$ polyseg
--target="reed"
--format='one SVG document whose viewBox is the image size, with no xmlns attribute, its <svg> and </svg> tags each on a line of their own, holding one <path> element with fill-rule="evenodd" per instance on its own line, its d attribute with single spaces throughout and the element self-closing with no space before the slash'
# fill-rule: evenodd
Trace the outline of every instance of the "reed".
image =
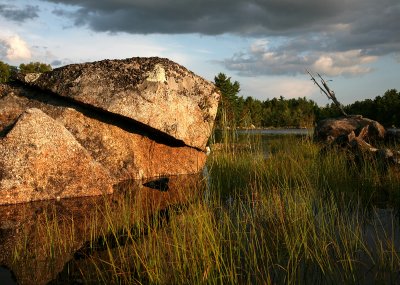
<svg viewBox="0 0 400 285">
<path fill-rule="evenodd" d="M 180 207 L 170 208 L 168 218 L 131 212 L 140 210 L 132 199 L 126 197 L 118 206 L 118 215 L 110 209 L 115 205 L 105 200 L 105 206 L 89 219 L 91 229 L 89 245 L 94 249 L 83 258 L 72 261 L 54 283 L 80 279 L 86 283 L 123 284 L 354 284 L 374 283 L 395 284 L 400 283 L 400 232 L 396 206 L 400 182 L 397 171 L 392 169 L 383 174 L 375 163 L 358 165 L 348 160 L 346 154 L 334 149 L 323 152 L 320 146 L 314 143 L 309 138 L 301 139 L 288 138 L 262 146 L 256 138 L 245 147 L 226 146 L 212 153 L 207 163 L 208 174 L 201 190 L 206 193 L 193 202 Z M 47 249 L 54 258 L 67 248 L 59 226 L 45 219 L 43 235 L 48 237 Z M 389 202 L 385 210 L 378 207 L 383 194 Z M 16 249 L 15 259 L 20 260 L 22 249 Z M 72 234 L 68 237 L 72 240 L 77 236 Z M 98 246 L 100 238 L 102 247 Z"/>
</svg>

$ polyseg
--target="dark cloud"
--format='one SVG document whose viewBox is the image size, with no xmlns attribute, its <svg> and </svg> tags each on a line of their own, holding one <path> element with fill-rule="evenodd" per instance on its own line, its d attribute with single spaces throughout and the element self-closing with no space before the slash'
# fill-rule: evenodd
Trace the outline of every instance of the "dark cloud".
<svg viewBox="0 0 400 285">
<path fill-rule="evenodd" d="M 9 20 L 11 20 L 17 22 L 23 22 L 27 20 L 37 18 L 39 10 L 38 6 L 27 5 L 21 8 L 14 5 L 12 5 L 0 4 L 0 15 Z"/>
<path fill-rule="evenodd" d="M 137 33 L 167 33 L 171 34 L 182 33 L 196 33 L 210 35 L 215 35 L 223 33 L 252 34 L 278 33 L 308 28 L 320 20 L 332 18 L 349 8 L 353 6 L 348 0 L 323 1 L 317 0 L 252 0 L 248 1 L 240 0 L 197 0 L 193 1 L 187 0 L 141 0 L 135 1 L 121 0 L 117 1 L 95 0 L 80 1 L 76 0 L 46 0 L 50 2 L 61 3 L 77 7 L 76 12 L 73 16 L 78 23 L 84 22 L 94 30 L 103 31 Z M 57 13 L 62 12 L 58 8 Z"/>
<path fill-rule="evenodd" d="M 304 73 L 304 68 L 311 68 L 315 70 L 332 76 L 341 75 L 358 75 L 371 72 L 372 68 L 368 65 L 380 56 L 391 54 L 395 55 L 400 52 L 400 20 L 400 5 L 398 1 L 387 0 L 376 2 L 366 0 L 354 9 L 345 11 L 330 20 L 322 20 L 313 24 L 309 29 L 305 29 L 301 32 L 301 36 L 294 34 L 286 36 L 284 41 L 280 41 L 272 47 L 269 43 L 256 42 L 247 50 L 228 58 L 221 62 L 227 68 L 243 75 L 252 76 L 263 74 L 275 75 Z"/>
<path fill-rule="evenodd" d="M 257 38 L 270 38 L 278 37 L 286 40 L 274 48 L 267 45 L 256 52 L 253 47 L 224 61 L 225 67 L 250 75 L 260 72 L 267 74 L 297 73 L 305 65 L 329 65 L 329 59 L 323 57 L 323 53 L 329 53 L 337 69 L 331 74 L 337 74 L 341 69 L 345 73 L 355 74 L 368 72 L 368 68 L 361 67 L 375 56 L 400 52 L 400 0 L 245 0 L 138 0 L 134 1 L 124 0 L 111 1 L 101 0 L 43 0 L 48 2 L 60 3 L 71 6 L 67 10 L 58 9 L 53 12 L 58 15 L 71 18 L 76 26 L 85 25 L 95 31 L 120 32 L 147 34 L 153 33 L 170 34 L 195 33 L 205 35 L 217 35 L 226 33 Z M 351 68 L 344 62 L 338 64 L 341 58 L 356 56 L 355 66 Z M 265 63 L 271 66 L 264 67 Z"/>
</svg>

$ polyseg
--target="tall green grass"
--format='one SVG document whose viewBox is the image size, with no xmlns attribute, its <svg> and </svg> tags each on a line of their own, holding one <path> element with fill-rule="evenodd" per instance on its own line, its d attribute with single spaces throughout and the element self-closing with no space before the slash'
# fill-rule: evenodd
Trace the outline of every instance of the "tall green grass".
<svg viewBox="0 0 400 285">
<path fill-rule="evenodd" d="M 269 143 L 267 150 L 253 141 L 242 147 L 226 146 L 212 153 L 207 163 L 208 173 L 205 183 L 197 185 L 193 192 L 205 192 L 198 199 L 183 206 L 169 209 L 168 217 L 142 213 L 133 199 L 125 197 L 117 204 L 104 200 L 106 206 L 87 219 L 90 239 L 88 247 L 94 249 L 84 254 L 82 258 L 72 260 L 53 283 L 62 283 L 80 280 L 85 283 L 122 284 L 379 284 L 398 284 L 400 280 L 400 243 L 399 218 L 396 213 L 400 184 L 399 176 L 395 168 L 383 173 L 375 163 L 357 165 L 348 159 L 348 155 L 337 148 L 322 152 L 321 147 L 307 139 L 286 138 Z M 43 244 L 43 250 L 55 258 L 60 252 L 71 250 L 66 244 L 78 237 L 71 222 L 67 231 L 72 233 L 64 237 L 56 219 L 43 221 L 43 234 L 48 242 Z M 15 261 L 21 260 L 22 250 L 16 250 Z M 380 209 L 383 199 L 389 209 Z"/>
</svg>

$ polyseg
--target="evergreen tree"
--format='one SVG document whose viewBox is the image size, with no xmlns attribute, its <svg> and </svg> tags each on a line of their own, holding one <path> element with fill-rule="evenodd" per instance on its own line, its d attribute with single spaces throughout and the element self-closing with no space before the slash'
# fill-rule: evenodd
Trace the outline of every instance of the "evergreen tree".
<svg viewBox="0 0 400 285">
<path fill-rule="evenodd" d="M 52 67 L 48 64 L 37 62 L 31 62 L 27 64 L 22 63 L 19 67 L 19 71 L 22 73 L 41 73 L 52 70 Z"/>
<path fill-rule="evenodd" d="M 216 87 L 220 90 L 221 94 L 220 104 L 217 115 L 217 123 L 220 127 L 223 124 L 230 127 L 237 127 L 237 117 L 240 112 L 239 108 L 238 99 L 239 99 L 238 94 L 240 90 L 240 84 L 236 81 L 231 83 L 231 78 L 226 76 L 224 73 L 219 73 L 214 79 Z"/>
<path fill-rule="evenodd" d="M 257 127 L 313 127 L 316 121 L 327 118 L 333 118 L 342 116 L 341 110 L 333 103 L 324 107 L 318 107 L 314 101 L 304 98 L 290 99 L 286 99 L 282 96 L 264 101 L 257 100 L 249 96 L 244 99 L 238 95 L 240 88 L 240 84 L 236 81 L 232 83 L 231 78 L 220 72 L 214 79 L 216 85 L 219 89 L 222 95 L 217 115 L 216 123 L 220 127 L 249 127 L 253 125 Z M 384 96 L 377 96 L 374 100 L 368 99 L 362 101 L 358 101 L 343 108 L 347 114 L 359 114 L 365 117 L 376 120 L 387 127 L 395 126 L 400 127 L 400 92 L 394 89 L 385 92 Z"/>
<path fill-rule="evenodd" d="M 364 117 L 375 120 L 382 124 L 384 127 L 400 126 L 400 117 L 399 113 L 400 107 L 400 93 L 395 89 L 390 89 L 392 90 L 387 90 L 383 96 L 377 96 L 374 100 L 366 99 L 362 101 L 358 101 L 345 107 L 345 111 L 349 114 L 357 115 L 361 115 Z M 317 116 L 318 119 L 322 119 L 330 117 L 339 117 L 340 113 L 337 107 L 332 104 L 323 108 L 319 108 Z"/>
<path fill-rule="evenodd" d="M 7 64 L 1 61 L 0 62 L 0 83 L 3 83 L 8 82 L 11 75 L 11 67 Z"/>
</svg>

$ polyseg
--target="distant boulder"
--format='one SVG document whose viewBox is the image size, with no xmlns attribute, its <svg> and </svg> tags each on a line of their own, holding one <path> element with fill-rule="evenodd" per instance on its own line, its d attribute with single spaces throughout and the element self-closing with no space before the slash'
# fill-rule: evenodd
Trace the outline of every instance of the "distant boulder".
<svg viewBox="0 0 400 285">
<path fill-rule="evenodd" d="M 354 160 L 359 165 L 372 160 L 378 163 L 377 165 L 383 170 L 386 170 L 389 165 L 393 165 L 400 166 L 400 152 L 386 148 L 378 148 L 373 145 L 378 141 L 388 140 L 387 133 L 382 125 L 376 121 L 365 118 L 361 116 L 349 116 L 336 119 L 328 119 L 320 121 L 317 125 L 314 131 L 314 136 L 315 140 L 326 144 L 323 150 L 332 145 L 338 146 L 347 150 L 349 155 L 349 158 Z"/>
<path fill-rule="evenodd" d="M 349 117 L 333 118 L 326 119 L 319 121 L 314 131 L 314 137 L 316 141 L 328 143 L 345 143 L 349 141 L 348 137 L 353 131 L 356 136 L 359 136 L 360 132 L 364 129 L 364 131 L 362 139 L 368 142 L 372 142 L 378 140 L 383 140 L 385 136 L 385 128 L 381 124 L 376 121 L 365 118 L 361 116 L 347 116 Z M 365 129 L 363 128 L 368 127 Z"/>
<path fill-rule="evenodd" d="M 391 128 L 392 129 L 387 129 L 385 136 L 385 140 L 388 142 L 396 143 L 399 144 L 400 142 L 400 131 L 399 129 Z"/>
</svg>

